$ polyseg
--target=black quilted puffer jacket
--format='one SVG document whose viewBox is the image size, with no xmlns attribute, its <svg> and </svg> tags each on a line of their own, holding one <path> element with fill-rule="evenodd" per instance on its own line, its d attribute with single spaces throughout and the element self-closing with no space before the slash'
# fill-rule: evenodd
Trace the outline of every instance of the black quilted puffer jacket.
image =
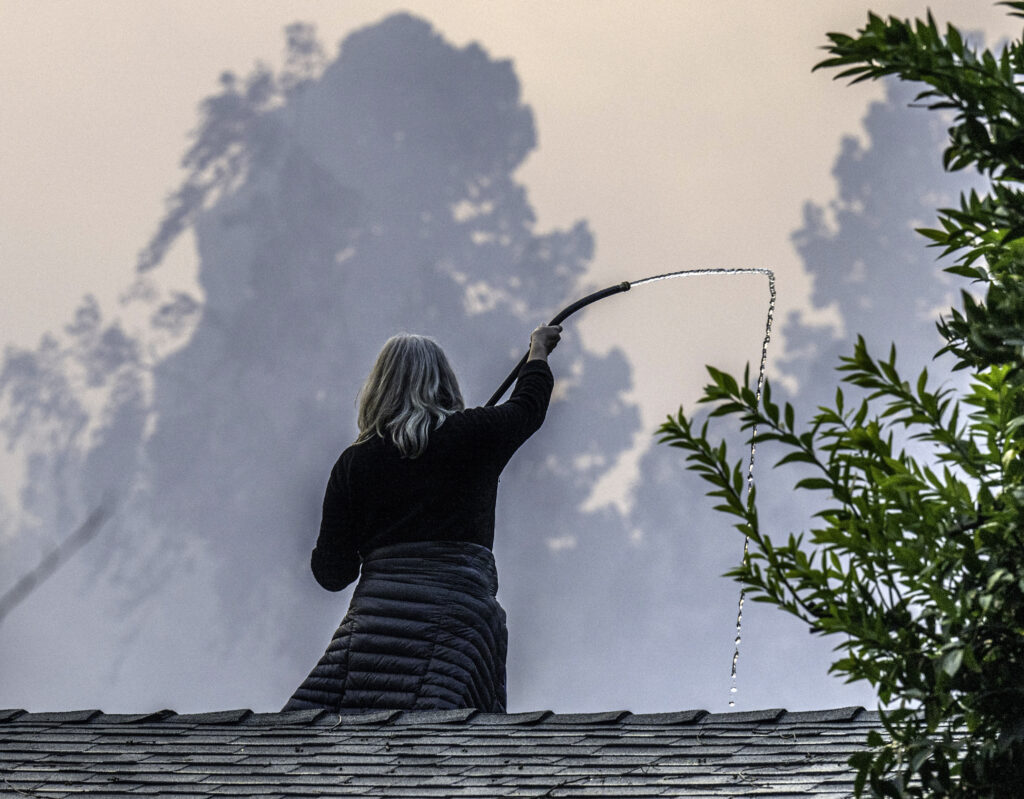
<svg viewBox="0 0 1024 799">
<path fill-rule="evenodd" d="M 377 550 L 363 561 L 362 575 L 347 614 L 322 658 L 283 709 L 330 708 L 339 711 L 373 708 L 424 709 L 476 708 L 490 712 L 506 711 L 505 665 L 507 637 L 504 612 L 496 599 L 497 579 L 493 556 L 488 548 L 468 542 L 419 542 L 394 545 Z"/>
<path fill-rule="evenodd" d="M 326 490 L 320 534 L 311 559 L 313 573 L 322 586 L 334 592 L 348 586 L 362 572 L 348 612 L 322 658 L 283 709 L 327 708 L 339 711 L 365 709 L 449 709 L 473 707 L 483 711 L 504 712 L 506 703 L 505 668 L 507 637 L 504 612 L 496 600 L 497 579 L 492 549 L 495 503 L 499 474 L 518 447 L 543 423 L 553 384 L 551 372 L 544 360 L 525 364 L 509 401 L 495 407 L 471 408 L 452 415 L 431 433 L 427 449 L 418 458 L 403 458 L 393 443 L 379 436 L 346 449 L 335 464 Z"/>
</svg>

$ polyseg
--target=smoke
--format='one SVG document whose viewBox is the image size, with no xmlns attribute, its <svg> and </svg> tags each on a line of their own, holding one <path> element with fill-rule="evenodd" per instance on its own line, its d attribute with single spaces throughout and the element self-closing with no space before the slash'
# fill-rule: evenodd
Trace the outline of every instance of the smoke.
<svg viewBox="0 0 1024 799">
<path fill-rule="evenodd" d="M 325 479 L 339 452 L 355 435 L 353 398 L 382 342 L 397 330 L 411 330 L 436 336 L 452 357 L 467 396 L 482 401 L 507 370 L 533 328 L 578 290 L 594 246 L 586 224 L 540 234 L 515 171 L 537 141 L 510 62 L 492 60 L 477 44 L 455 49 L 423 21 L 401 13 L 346 37 L 336 60 L 327 63 L 308 26 L 290 26 L 285 70 L 279 75 L 261 67 L 246 77 L 223 75 L 220 93 L 203 101 L 199 125 L 183 163 L 189 172 L 141 255 L 120 312 L 149 318 L 134 338 L 86 299 L 66 342 L 45 342 L 39 351 L 8 354 L 2 384 L 10 406 L 5 431 L 30 464 L 15 541 L 31 540 L 47 529 L 69 529 L 104 490 L 115 487 L 125 500 L 97 544 L 83 551 L 87 600 L 98 613 L 84 624 L 105 651 L 82 645 L 80 668 L 118 680 L 101 704 L 145 706 L 176 693 L 179 708 L 205 694 L 182 685 L 184 674 L 204 674 L 218 689 L 210 702 L 279 707 L 321 652 L 348 599 L 319 592 L 307 571 Z M 561 582 L 540 580 L 555 539 L 586 527 L 625 539 L 621 518 L 579 510 L 594 483 L 631 441 L 639 415 L 621 396 L 631 385 L 626 357 L 585 352 L 571 338 L 559 348 L 558 369 L 566 379 L 541 441 L 521 452 L 504 478 L 501 514 L 503 596 L 512 617 L 542 619 L 546 608 L 565 604 L 574 593 Z M 199 283 L 189 291 L 170 291 L 159 282 L 164 262 L 192 237 Z M 551 656 L 531 635 L 520 642 L 522 672 Z"/>
<path fill-rule="evenodd" d="M 46 337 L 35 350 L 8 348 L 0 373 L 0 431 L 22 465 L 23 479 L 0 508 L 0 586 L 12 585 L 112 493 L 118 508 L 101 532 L 0 626 L 0 705 L 45 709 L 94 706 L 109 710 L 279 708 L 320 656 L 350 597 L 320 591 L 307 570 L 326 478 L 337 455 L 355 437 L 355 394 L 383 340 L 402 329 L 435 336 L 452 359 L 468 402 L 483 403 L 525 348 L 531 328 L 586 291 L 595 238 L 583 220 L 563 230 L 540 231 L 517 170 L 538 142 L 512 63 L 492 58 L 476 44 L 455 48 L 420 18 L 400 13 L 347 36 L 332 61 L 307 25 L 288 26 L 284 68 L 221 77 L 221 89 L 201 102 L 199 122 L 183 162 L 186 172 L 126 282 L 122 305 L 106 313 L 87 296 L 66 329 Z M 620 350 L 599 356 L 568 333 L 552 359 L 559 385 L 545 427 L 513 458 L 500 484 L 495 551 L 510 628 L 510 708 L 661 710 L 725 704 L 737 587 L 717 576 L 736 563 L 741 543 L 716 515 L 675 451 L 653 446 L 643 457 L 631 511 L 611 506 L 582 510 L 592 491 L 641 432 L 629 359 Z M 809 208 L 794 242 L 815 282 L 815 305 L 838 308 L 844 331 L 814 329 L 798 316 L 786 321 L 784 371 L 801 387 L 794 399 L 806 411 L 835 383 L 831 367 L 853 330 L 867 329 L 931 347 L 903 310 L 922 315 L 948 291 L 910 225 L 929 216 L 948 186 L 933 166 L 941 133 L 927 115 L 901 109 L 906 97 L 892 86 L 887 102 L 872 107 L 867 118 L 868 145 L 846 141 L 835 172 L 841 188 L 834 209 Z M 824 678 L 829 648 L 783 618 L 749 609 L 744 649 L 759 668 L 740 674 L 748 704 L 799 706 L 848 703 L 850 692 Z M 783 483 L 768 475 L 766 454 L 757 478 L 779 529 L 806 523 Z M 820 676 L 812 695 L 791 679 L 795 666 Z M 172 265 L 181 258 L 197 266 L 195 280 L 183 286 Z M 896 177 L 902 190 L 880 190 Z"/>
</svg>

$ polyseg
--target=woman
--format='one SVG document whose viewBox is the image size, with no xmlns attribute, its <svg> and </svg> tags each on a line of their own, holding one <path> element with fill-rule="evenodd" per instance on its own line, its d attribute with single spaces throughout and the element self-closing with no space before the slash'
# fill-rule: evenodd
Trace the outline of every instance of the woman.
<svg viewBox="0 0 1024 799">
<path fill-rule="evenodd" d="M 507 637 L 504 611 L 496 600 L 497 580 L 492 552 L 498 476 L 514 452 L 543 422 L 554 382 L 546 358 L 560 338 L 561 326 L 541 326 L 532 333 L 529 358 L 507 403 L 493 407 L 464 409 L 458 383 L 443 351 L 432 339 L 411 335 L 394 336 L 384 346 L 360 394 L 357 441 L 340 455 L 328 481 L 319 536 L 311 557 L 315 579 L 329 591 L 343 590 L 362 572 L 348 612 L 322 658 L 283 709 L 327 708 L 340 712 L 362 709 L 448 709 L 473 707 L 488 712 L 506 711 L 505 664 Z"/>
</svg>

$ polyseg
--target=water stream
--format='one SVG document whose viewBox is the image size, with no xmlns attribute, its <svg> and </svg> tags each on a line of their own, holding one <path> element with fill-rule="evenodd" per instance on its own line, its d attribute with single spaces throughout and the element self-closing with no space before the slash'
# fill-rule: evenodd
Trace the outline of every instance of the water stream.
<svg viewBox="0 0 1024 799">
<path fill-rule="evenodd" d="M 770 341 L 776 301 L 775 276 L 772 270 L 765 268 L 699 268 L 656 275 L 631 282 L 630 287 L 634 288 L 650 283 L 676 278 L 715 275 L 762 274 L 768 277 L 769 300 L 755 395 L 759 406 L 765 379 L 767 359 L 767 349 Z M 730 697 L 728 703 L 729 707 L 735 707 L 735 697 L 738 690 L 737 679 L 737 669 L 741 640 L 743 611 L 746 589 L 742 586 L 738 598 L 734 645 L 730 674 Z M 747 474 L 747 505 L 750 510 L 753 501 L 752 490 L 754 483 L 754 472 L 757 428 L 755 423 L 750 432 L 750 447 Z M 745 538 L 743 547 L 742 564 L 746 566 L 749 556 L 749 538 Z"/>
</svg>

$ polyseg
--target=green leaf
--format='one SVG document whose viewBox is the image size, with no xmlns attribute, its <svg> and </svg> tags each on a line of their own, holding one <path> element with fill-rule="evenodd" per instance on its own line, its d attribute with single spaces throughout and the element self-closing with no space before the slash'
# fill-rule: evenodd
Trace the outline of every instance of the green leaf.
<svg viewBox="0 0 1024 799">
<path fill-rule="evenodd" d="M 964 265 L 954 265 L 944 269 L 945 272 L 981 281 L 985 280 L 986 276 L 984 271 L 977 268 L 971 267 Z"/>
<path fill-rule="evenodd" d="M 943 656 L 941 662 L 941 668 L 946 674 L 952 677 L 958 672 L 963 662 L 963 658 L 964 654 L 963 649 L 958 647 L 947 651 Z"/>
<path fill-rule="evenodd" d="M 831 481 L 823 478 L 810 477 L 802 479 L 795 484 L 795 488 L 800 488 L 814 490 L 830 490 L 834 484 Z"/>
<path fill-rule="evenodd" d="M 964 50 L 964 45 L 963 40 L 958 30 L 953 25 L 948 25 L 947 30 L 947 38 L 949 49 L 955 54 L 962 55 Z"/>
<path fill-rule="evenodd" d="M 815 461 L 814 456 L 799 450 L 787 454 L 778 460 L 775 465 L 780 466 L 790 463 L 795 463 L 800 462 L 813 464 Z"/>
</svg>

